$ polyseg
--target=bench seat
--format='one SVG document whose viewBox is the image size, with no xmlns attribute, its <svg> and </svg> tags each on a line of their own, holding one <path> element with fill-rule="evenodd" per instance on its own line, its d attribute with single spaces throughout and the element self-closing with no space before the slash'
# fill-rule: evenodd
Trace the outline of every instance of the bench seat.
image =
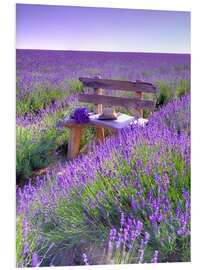
<svg viewBox="0 0 203 270">
<path fill-rule="evenodd" d="M 135 117 L 124 114 L 120 114 L 116 120 L 98 120 L 99 114 L 90 113 L 90 121 L 86 124 L 76 124 L 74 120 L 68 117 L 65 117 L 63 121 L 63 126 L 68 127 L 75 126 L 90 126 L 94 127 L 111 128 L 116 129 L 118 130 L 126 127 L 133 123 L 138 123 L 142 125 L 143 125 L 148 122 L 148 120 L 143 118 L 135 118 Z"/>
</svg>

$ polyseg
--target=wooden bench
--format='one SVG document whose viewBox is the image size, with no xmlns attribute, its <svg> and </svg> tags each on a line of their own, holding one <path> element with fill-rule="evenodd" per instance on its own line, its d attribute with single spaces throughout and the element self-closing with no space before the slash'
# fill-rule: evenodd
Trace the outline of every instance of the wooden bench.
<svg viewBox="0 0 203 270">
<path fill-rule="evenodd" d="M 63 126 L 70 128 L 70 133 L 68 145 L 67 159 L 70 160 L 74 158 L 78 155 L 79 151 L 80 141 L 83 127 L 88 126 L 96 128 L 96 140 L 98 144 L 100 143 L 104 144 L 104 128 L 112 128 L 117 130 L 124 128 L 134 121 L 136 118 L 125 114 L 120 115 L 117 120 L 98 120 L 98 116 L 102 113 L 102 105 L 119 106 L 136 109 L 141 121 L 143 118 L 143 109 L 153 111 L 155 103 L 150 100 L 143 100 L 142 92 L 151 93 L 155 93 L 156 89 L 151 83 L 140 81 L 133 82 L 127 81 L 112 80 L 106 79 L 101 79 L 97 77 L 93 78 L 78 78 L 83 84 L 84 87 L 89 87 L 94 89 L 94 95 L 79 93 L 78 99 L 80 102 L 91 103 L 95 104 L 94 113 L 90 114 L 90 121 L 86 124 L 78 124 L 72 119 L 68 117 L 63 120 Z M 131 98 L 121 97 L 117 97 L 102 95 L 102 89 L 117 90 L 121 90 L 134 92 L 135 97 Z"/>
</svg>

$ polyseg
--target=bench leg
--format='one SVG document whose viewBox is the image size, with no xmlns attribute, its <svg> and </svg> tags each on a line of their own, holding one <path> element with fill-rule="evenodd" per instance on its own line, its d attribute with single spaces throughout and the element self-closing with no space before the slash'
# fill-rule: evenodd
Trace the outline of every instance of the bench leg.
<svg viewBox="0 0 203 270">
<path fill-rule="evenodd" d="M 102 143 L 100 144 L 104 145 L 104 128 L 96 128 L 96 140 L 97 144 L 98 144 Z"/>
<path fill-rule="evenodd" d="M 70 160 L 71 160 L 77 156 L 79 152 L 80 141 L 82 132 L 82 127 L 81 127 L 74 126 L 70 128 L 70 133 L 69 137 L 68 146 L 67 159 Z"/>
</svg>

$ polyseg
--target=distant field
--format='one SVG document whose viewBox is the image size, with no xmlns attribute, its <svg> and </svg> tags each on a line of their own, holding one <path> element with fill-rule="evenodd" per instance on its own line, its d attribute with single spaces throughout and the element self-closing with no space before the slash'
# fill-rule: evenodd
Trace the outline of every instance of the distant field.
<svg viewBox="0 0 203 270">
<path fill-rule="evenodd" d="M 149 53 L 139 53 L 95 52 L 59 51 L 21 50 L 16 50 L 17 79 L 20 83 L 22 79 L 26 80 L 33 79 L 33 83 L 36 79 L 43 83 L 47 82 L 53 86 L 61 86 L 65 85 L 66 80 L 76 79 L 80 76 L 91 76 L 100 74 L 104 78 L 115 78 L 129 80 L 144 79 L 152 82 L 156 82 L 163 79 L 164 80 L 176 79 L 179 77 L 186 80 L 190 80 L 190 55 L 186 54 L 171 54 Z"/>
</svg>

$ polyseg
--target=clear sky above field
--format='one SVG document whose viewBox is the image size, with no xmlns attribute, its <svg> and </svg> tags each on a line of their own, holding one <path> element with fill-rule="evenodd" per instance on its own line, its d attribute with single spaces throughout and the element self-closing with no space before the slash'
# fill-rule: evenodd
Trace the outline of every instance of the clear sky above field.
<svg viewBox="0 0 203 270">
<path fill-rule="evenodd" d="M 131 9 L 95 8 L 62 6 L 17 4 L 16 7 L 16 48 L 23 49 L 72 50 L 97 51 L 149 52 L 182 53 L 190 53 L 190 12 L 172 11 L 139 10 Z"/>
</svg>

